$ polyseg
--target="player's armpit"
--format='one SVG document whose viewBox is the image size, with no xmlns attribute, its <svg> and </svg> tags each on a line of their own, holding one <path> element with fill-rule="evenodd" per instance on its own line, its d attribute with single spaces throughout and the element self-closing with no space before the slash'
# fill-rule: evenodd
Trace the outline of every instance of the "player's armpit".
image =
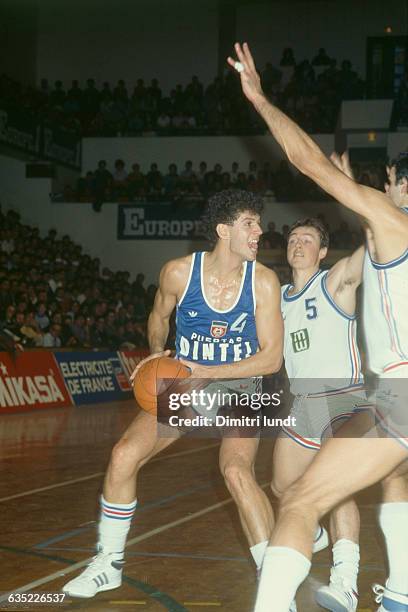
<svg viewBox="0 0 408 612">
<path fill-rule="evenodd" d="M 362 281 L 365 250 L 365 245 L 362 245 L 349 256 L 343 258 L 333 265 L 328 274 L 327 279 L 327 287 L 331 295 L 334 295 L 335 291 L 348 287 L 355 291 Z"/>
</svg>

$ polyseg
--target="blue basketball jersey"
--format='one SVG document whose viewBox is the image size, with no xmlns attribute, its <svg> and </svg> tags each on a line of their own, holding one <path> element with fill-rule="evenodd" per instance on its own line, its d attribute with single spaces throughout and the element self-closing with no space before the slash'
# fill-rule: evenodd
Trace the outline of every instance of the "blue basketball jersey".
<svg viewBox="0 0 408 612">
<path fill-rule="evenodd" d="M 197 362 L 204 365 L 219 365 L 235 362 L 247 358 L 256 353 L 258 346 L 255 317 L 256 302 L 255 295 L 255 262 L 244 262 L 244 267 L 241 284 L 235 303 L 228 310 L 217 310 L 210 305 L 205 296 L 203 275 L 205 252 L 193 253 L 189 277 L 184 293 L 177 305 L 176 316 L 176 353 L 178 357 Z"/>
</svg>

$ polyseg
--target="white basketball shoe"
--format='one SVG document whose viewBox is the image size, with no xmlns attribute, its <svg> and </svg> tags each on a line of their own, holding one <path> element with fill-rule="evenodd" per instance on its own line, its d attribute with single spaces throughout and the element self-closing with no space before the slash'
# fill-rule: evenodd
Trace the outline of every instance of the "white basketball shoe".
<svg viewBox="0 0 408 612">
<path fill-rule="evenodd" d="M 322 607 L 333 612 L 354 612 L 357 610 L 358 600 L 358 594 L 349 581 L 336 570 L 336 568 L 331 569 L 330 581 L 329 585 L 320 587 L 316 593 L 316 602 Z"/>
<path fill-rule="evenodd" d="M 377 612 L 392 612 L 396 611 L 401 612 L 408 612 L 408 595 L 401 594 L 388 589 L 378 584 L 374 584 L 372 588 L 375 595 L 375 602 L 381 604 Z"/>
<path fill-rule="evenodd" d="M 65 584 L 62 588 L 63 592 L 73 597 L 84 598 L 90 598 L 94 596 L 99 592 L 106 591 L 117 588 L 121 586 L 122 578 L 122 570 L 124 563 L 123 554 L 113 553 L 107 553 L 100 550 L 93 559 L 86 569 L 77 577 Z"/>
</svg>

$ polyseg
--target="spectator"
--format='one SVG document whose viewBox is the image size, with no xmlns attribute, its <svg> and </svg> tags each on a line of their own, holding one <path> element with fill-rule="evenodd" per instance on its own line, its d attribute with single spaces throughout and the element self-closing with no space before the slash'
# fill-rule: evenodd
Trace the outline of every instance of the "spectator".
<svg viewBox="0 0 408 612">
<path fill-rule="evenodd" d="M 45 302 L 39 302 L 36 309 L 35 320 L 39 327 L 42 331 L 46 330 L 49 326 L 50 320 L 47 314 L 47 307 Z M 41 297 L 45 298 L 44 297 L 45 292 L 43 292 Z"/>
<path fill-rule="evenodd" d="M 61 337 L 60 339 L 62 329 L 60 324 L 53 323 L 50 328 L 49 332 L 45 333 L 43 340 L 43 346 L 46 348 L 61 348 Z"/>
<path fill-rule="evenodd" d="M 283 50 L 283 52 L 282 57 L 280 61 L 280 66 L 294 66 L 296 65 L 296 61 L 295 61 L 293 49 L 289 47 L 288 47 Z"/>
<path fill-rule="evenodd" d="M 268 230 L 262 236 L 262 245 L 266 248 L 275 249 L 279 249 L 284 248 L 285 244 L 284 240 L 283 235 L 276 230 L 276 226 L 275 222 L 268 222 Z"/>
<path fill-rule="evenodd" d="M 108 340 L 106 335 L 105 322 L 105 318 L 102 316 L 98 316 L 95 322 L 90 330 L 90 337 L 91 345 L 96 348 L 103 348 L 108 346 Z"/>
<path fill-rule="evenodd" d="M 171 195 L 175 193 L 180 183 L 180 179 L 177 172 L 177 168 L 176 164 L 169 164 L 169 170 L 168 174 L 164 178 L 163 183 L 165 195 Z"/>
<path fill-rule="evenodd" d="M 106 160 L 102 160 L 98 162 L 98 166 L 94 174 L 95 197 L 95 201 L 97 205 L 101 205 L 107 198 L 110 187 L 111 188 L 113 179 L 112 174 L 106 169 Z"/>
<path fill-rule="evenodd" d="M 317 55 L 312 59 L 312 66 L 329 66 L 331 62 L 331 60 L 327 54 L 325 49 L 323 48 L 319 48 Z"/>
<path fill-rule="evenodd" d="M 170 128 L 171 126 L 171 119 L 169 114 L 163 110 L 162 110 L 157 119 L 156 125 L 159 130 L 166 130 Z"/>
<path fill-rule="evenodd" d="M 113 175 L 113 191 L 115 197 L 120 198 L 124 195 L 126 190 L 127 182 L 128 175 L 125 169 L 125 162 L 121 159 L 117 159 L 114 164 L 115 168 Z"/>
</svg>

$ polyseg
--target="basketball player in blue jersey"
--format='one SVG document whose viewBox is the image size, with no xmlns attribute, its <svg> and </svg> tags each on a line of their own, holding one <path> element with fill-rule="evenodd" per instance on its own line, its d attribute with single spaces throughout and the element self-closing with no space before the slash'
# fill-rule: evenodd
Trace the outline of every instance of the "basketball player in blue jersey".
<svg viewBox="0 0 408 612">
<path fill-rule="evenodd" d="M 379 612 L 408 612 L 408 499 L 403 477 L 406 470 L 408 455 L 407 422 L 408 332 L 408 215 L 406 209 L 408 205 L 408 170 L 403 159 L 392 164 L 389 174 L 389 188 L 385 194 L 366 186 L 357 184 L 326 157 L 313 140 L 288 117 L 268 101 L 263 93 L 253 59 L 246 43 L 242 46 L 238 43 L 234 46 L 240 63 L 229 57 L 227 62 L 239 71 L 243 92 L 266 122 L 273 135 L 294 165 L 342 204 L 362 217 L 368 225 L 368 258 L 363 271 L 364 314 L 368 313 L 369 320 L 364 322 L 368 345 L 368 361 L 378 374 L 380 391 L 377 395 L 380 418 L 380 428 L 385 437 L 376 437 L 376 431 L 367 432 L 366 415 L 354 416 L 342 429 L 342 436 L 329 439 L 302 477 L 289 488 L 281 500 L 280 511 L 264 561 L 255 612 L 288 612 L 297 589 L 309 572 L 311 549 L 317 523 L 322 516 L 354 493 L 385 478 L 396 484 L 388 487 L 389 496 L 380 509 L 380 523 L 386 541 L 390 572 L 385 589 L 377 587 Z M 391 373 L 403 385 L 395 390 L 389 379 Z M 373 328 L 371 316 L 378 320 L 378 328 Z M 362 437 L 354 435 L 360 426 Z"/>
<path fill-rule="evenodd" d="M 328 271 L 320 270 L 320 264 L 327 254 L 329 243 L 328 232 L 319 219 L 305 218 L 293 223 L 288 236 L 287 259 L 292 271 L 293 284 L 282 286 L 282 311 L 284 322 L 284 359 L 292 393 L 295 397 L 291 412 L 296 421 L 295 428 L 284 427 L 282 436 L 278 438 L 274 450 L 272 490 L 279 499 L 283 492 L 305 472 L 326 439 L 356 411 L 368 408 L 363 382 L 356 332 L 356 292 L 361 282 L 365 247 L 360 247 L 349 257 L 341 259 Z M 333 604 L 341 612 L 355 611 L 358 603 L 357 580 L 359 561 L 359 514 L 355 501 L 349 500 L 332 511 L 330 528 L 333 545 L 333 562 L 329 585 L 320 588 L 317 595 L 318 603 L 329 610 Z"/>
<path fill-rule="evenodd" d="M 165 350 L 171 314 L 176 307 L 176 354 L 190 365 L 195 378 L 235 379 L 256 377 L 279 371 L 282 362 L 283 328 L 280 306 L 280 288 L 276 273 L 256 262 L 259 239 L 262 233 L 260 225 L 261 200 L 251 193 L 237 190 L 219 192 L 209 200 L 207 216 L 207 236 L 216 244 L 212 252 L 198 253 L 170 261 L 163 267 L 153 309 L 148 322 L 148 334 L 151 358 L 168 354 Z M 65 585 L 63 590 L 74 597 L 91 597 L 99 592 L 116 588 L 121 585 L 125 543 L 136 506 L 136 479 L 139 469 L 158 453 L 170 445 L 180 435 L 176 430 L 159 437 L 156 417 L 141 410 L 113 450 L 104 485 L 99 526 L 98 554 L 82 574 Z M 228 488 L 238 507 L 239 516 L 256 564 L 260 567 L 272 527 L 272 510 L 267 497 L 254 478 L 254 463 L 259 441 L 258 437 L 225 437 L 220 446 L 220 468 Z"/>
</svg>

